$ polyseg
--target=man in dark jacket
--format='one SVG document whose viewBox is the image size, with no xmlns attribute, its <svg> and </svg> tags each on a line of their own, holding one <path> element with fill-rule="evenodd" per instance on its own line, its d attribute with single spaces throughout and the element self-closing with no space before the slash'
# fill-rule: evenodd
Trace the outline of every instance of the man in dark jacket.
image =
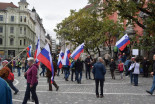
<svg viewBox="0 0 155 104">
<path fill-rule="evenodd" d="M 46 76 L 48 79 L 49 87 L 49 91 L 52 91 L 52 89 L 53 91 L 51 82 L 52 72 L 47 68 L 46 67 L 47 73 L 46 71 Z M 54 72 L 54 77 L 56 75 L 57 71 L 57 66 L 55 62 L 53 60 Z M 57 92 L 59 89 L 59 87 L 56 83 L 54 79 L 53 84 L 55 87 Z"/>
<path fill-rule="evenodd" d="M 151 75 L 153 76 L 153 80 L 152 89 L 151 87 L 150 91 L 145 91 L 148 93 L 152 95 L 155 89 L 155 54 L 153 57 L 154 62 L 153 65 L 153 72 L 151 72 Z"/>
<path fill-rule="evenodd" d="M 103 60 L 100 56 L 98 59 L 98 62 L 94 65 L 93 70 L 94 71 L 92 71 L 95 77 L 96 89 L 96 97 L 99 98 L 99 91 L 98 90 L 99 84 L 100 82 L 100 87 L 101 93 L 100 94 L 100 98 L 101 98 L 105 97 L 103 95 L 103 89 L 105 77 L 106 71 L 105 66 L 102 64 Z"/>
<path fill-rule="evenodd" d="M 79 58 L 75 63 L 76 77 L 78 85 L 79 84 L 81 84 L 82 74 L 83 67 L 83 63 L 80 58 Z M 80 76 L 79 77 L 79 75 L 80 75 Z"/>
<path fill-rule="evenodd" d="M 144 74 L 143 77 L 148 77 L 148 74 L 149 62 L 145 56 L 144 59 L 142 63 L 143 73 Z"/>
<path fill-rule="evenodd" d="M 109 63 L 111 73 L 112 79 L 115 79 L 115 75 L 114 72 L 116 68 L 116 62 L 115 64 L 114 59 L 111 59 L 110 65 Z"/>
<path fill-rule="evenodd" d="M 89 75 L 89 79 L 91 79 L 90 73 L 91 69 L 91 60 L 89 55 L 85 60 L 86 70 L 86 80 L 88 78 L 87 75 Z"/>
</svg>

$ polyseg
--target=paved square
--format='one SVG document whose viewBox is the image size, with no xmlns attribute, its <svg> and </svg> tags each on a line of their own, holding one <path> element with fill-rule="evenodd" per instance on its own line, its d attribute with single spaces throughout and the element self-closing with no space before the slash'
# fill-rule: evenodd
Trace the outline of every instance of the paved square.
<svg viewBox="0 0 155 104">
<path fill-rule="evenodd" d="M 110 76 L 109 71 L 107 71 L 105 84 L 104 87 L 104 98 L 96 98 L 95 93 L 95 84 L 94 80 L 86 80 L 85 78 L 84 71 L 83 74 L 82 84 L 78 84 L 75 82 L 67 81 L 69 82 L 64 81 L 62 73 L 58 78 L 56 75 L 55 80 L 60 87 L 60 91 L 56 92 L 54 86 L 52 92 L 48 91 L 48 85 L 46 77 L 39 77 L 39 83 L 37 87 L 37 93 L 39 100 L 40 104 L 155 104 L 155 97 L 154 95 L 152 96 L 146 93 L 145 90 L 150 88 L 152 84 L 152 78 L 144 78 L 140 76 L 139 79 L 139 85 L 140 86 L 136 87 L 130 84 L 130 79 L 125 77 L 125 79 L 120 81 L 120 77 L 118 73 L 116 73 L 116 80 L 112 80 Z M 16 86 L 20 91 L 18 95 L 13 95 L 13 103 L 16 104 L 21 104 L 23 100 L 25 92 L 26 86 L 26 82 L 25 78 L 24 80 L 23 73 L 21 77 L 14 77 L 16 78 L 14 82 Z M 35 104 L 32 102 L 28 102 L 28 104 Z M 17 76 L 17 73 L 15 73 L 15 76 Z"/>
</svg>

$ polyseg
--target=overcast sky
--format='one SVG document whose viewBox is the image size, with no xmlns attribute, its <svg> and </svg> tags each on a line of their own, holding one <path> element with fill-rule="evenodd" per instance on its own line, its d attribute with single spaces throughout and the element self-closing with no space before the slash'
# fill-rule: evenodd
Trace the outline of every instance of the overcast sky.
<svg viewBox="0 0 155 104">
<path fill-rule="evenodd" d="M 57 38 L 56 37 L 55 33 L 56 34 L 53 30 L 57 24 L 61 22 L 65 17 L 69 16 L 70 12 L 70 9 L 74 9 L 78 10 L 86 6 L 88 2 L 88 0 L 27 0 L 28 4 L 29 2 L 29 7 L 27 8 L 32 9 L 34 6 L 37 12 L 43 20 L 43 23 L 45 28 L 48 34 L 49 33 L 53 38 Z M 21 0 L 0 0 L 0 2 L 12 2 L 17 6 L 18 6 L 18 2 Z"/>
</svg>

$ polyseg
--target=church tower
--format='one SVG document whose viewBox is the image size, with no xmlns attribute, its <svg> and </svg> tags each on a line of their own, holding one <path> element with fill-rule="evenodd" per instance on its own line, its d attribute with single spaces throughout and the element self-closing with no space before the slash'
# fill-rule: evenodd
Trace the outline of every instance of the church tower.
<svg viewBox="0 0 155 104">
<path fill-rule="evenodd" d="M 26 0 L 20 0 L 20 2 L 18 2 L 20 10 L 26 11 L 28 7 L 29 4 L 28 4 Z"/>
</svg>

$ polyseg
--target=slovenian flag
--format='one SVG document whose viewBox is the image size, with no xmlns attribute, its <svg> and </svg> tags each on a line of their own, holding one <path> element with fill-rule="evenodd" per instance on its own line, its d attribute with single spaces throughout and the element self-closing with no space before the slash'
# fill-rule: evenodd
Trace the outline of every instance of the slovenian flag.
<svg viewBox="0 0 155 104">
<path fill-rule="evenodd" d="M 83 54 L 84 50 L 84 43 L 82 44 L 75 49 L 75 51 L 73 51 L 72 55 L 71 53 L 71 57 L 75 60 L 77 60 L 80 56 L 82 52 Z"/>
<path fill-rule="evenodd" d="M 34 58 L 36 60 L 36 64 L 37 62 L 39 65 L 39 61 L 38 58 L 37 58 L 41 51 L 40 48 L 40 37 L 38 35 L 38 38 L 36 48 Z"/>
<path fill-rule="evenodd" d="M 62 63 L 63 65 L 67 65 L 70 66 L 71 64 L 69 60 L 71 54 L 69 49 L 66 48 L 63 61 Z"/>
<path fill-rule="evenodd" d="M 28 58 L 31 57 L 32 45 L 31 45 L 27 47 L 27 52 L 28 50 L 27 55 Z"/>
<path fill-rule="evenodd" d="M 61 50 L 60 52 L 57 65 L 59 68 L 60 70 L 62 67 L 62 61 L 64 58 L 64 54 Z"/>
<path fill-rule="evenodd" d="M 123 36 L 120 40 L 116 42 L 116 45 L 122 52 L 126 46 L 130 44 L 130 40 L 128 35 L 127 34 Z"/>
<path fill-rule="evenodd" d="M 48 44 L 45 46 L 45 47 L 40 53 L 37 58 L 39 58 L 37 59 L 41 62 L 51 71 L 52 75 L 51 79 L 51 83 L 53 83 L 54 79 L 54 70 L 52 58 L 50 48 Z"/>
</svg>

